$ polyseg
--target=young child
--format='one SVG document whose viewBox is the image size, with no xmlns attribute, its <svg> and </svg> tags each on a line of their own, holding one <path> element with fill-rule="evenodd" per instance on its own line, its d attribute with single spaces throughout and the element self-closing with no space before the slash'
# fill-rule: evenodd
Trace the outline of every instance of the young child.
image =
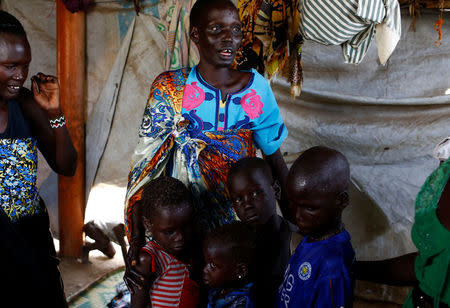
<svg viewBox="0 0 450 308">
<path fill-rule="evenodd" d="M 251 308 L 255 307 L 253 300 L 251 277 L 251 268 L 254 251 L 254 234 L 252 229 L 241 222 L 233 222 L 233 223 L 220 227 L 210 232 L 206 237 L 203 250 L 205 259 L 205 266 L 203 270 L 203 280 L 206 285 L 211 288 L 208 295 L 208 308 L 234 307 L 247 308 Z"/>
<path fill-rule="evenodd" d="M 325 147 L 312 147 L 299 156 L 290 169 L 287 181 L 287 196 L 290 203 L 293 218 L 300 232 L 306 236 L 299 245 L 291 259 L 285 273 L 284 280 L 279 289 L 275 307 L 352 307 L 354 278 L 353 277 L 353 267 L 355 255 L 350 242 L 350 237 L 341 222 L 341 214 L 343 210 L 349 203 L 348 188 L 350 177 L 348 160 L 339 152 Z"/>
<path fill-rule="evenodd" d="M 121 248 L 123 258 L 126 260 L 127 245 L 125 239 L 125 227 L 123 223 L 119 223 L 105 222 L 98 219 L 96 220 L 92 220 L 86 223 L 83 227 L 83 231 L 87 237 L 91 238 L 95 242 L 90 242 L 86 241 L 82 246 L 82 257 L 81 259 L 82 263 L 89 263 L 89 252 L 96 249 L 100 250 L 103 254 L 109 258 L 113 258 L 116 252 L 112 242 L 117 243 Z"/>
<path fill-rule="evenodd" d="M 296 227 L 276 213 L 276 202 L 280 194 L 280 188 L 277 182 L 273 179 L 271 170 L 266 161 L 260 158 L 254 157 L 250 158 L 243 158 L 231 166 L 227 179 L 227 188 L 235 211 L 240 220 L 256 229 L 255 276 L 255 307 L 273 306 L 278 288 L 282 282 L 284 272 L 291 256 L 290 246 L 292 234 L 297 231 Z"/>
<path fill-rule="evenodd" d="M 189 265 L 192 249 L 193 213 L 192 195 L 182 182 L 172 177 L 159 177 L 149 182 L 144 188 L 142 196 L 142 220 L 147 232 L 151 234 L 151 239 L 141 250 L 136 268 L 145 278 L 139 287 L 132 285 L 131 296 L 131 307 L 197 307 L 199 289 L 197 284 L 192 280 Z"/>
</svg>

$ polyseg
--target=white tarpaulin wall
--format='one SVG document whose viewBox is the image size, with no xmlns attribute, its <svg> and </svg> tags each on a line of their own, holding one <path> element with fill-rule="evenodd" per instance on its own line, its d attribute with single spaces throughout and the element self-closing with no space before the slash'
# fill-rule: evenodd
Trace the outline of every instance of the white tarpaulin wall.
<svg viewBox="0 0 450 308">
<path fill-rule="evenodd" d="M 450 134 L 450 21 L 444 13 L 442 46 L 434 46 L 438 34 L 431 28 L 438 17 L 438 11 L 427 11 L 416 21 L 417 32 L 408 31 L 411 20 L 406 14 L 402 14 L 402 38 L 385 67 L 378 64 L 376 46 L 371 46 L 365 58 L 359 66 L 344 64 L 340 46 L 327 46 L 306 42 L 303 47 L 304 81 L 303 91 L 299 99 L 291 100 L 286 85 L 281 81 L 274 81 L 273 88 L 289 132 L 289 137 L 281 147 L 291 160 L 296 153 L 315 145 L 325 145 L 342 151 L 350 161 L 353 182 L 350 207 L 346 210 L 344 220 L 350 232 L 358 258 L 375 258 L 393 256 L 414 250 L 409 234 L 412 223 L 415 196 L 428 175 L 438 164 L 430 155 L 436 143 Z M 99 210 L 103 213 L 119 213 L 110 216 L 121 216 L 130 158 L 137 140 L 137 132 L 151 83 L 156 75 L 163 71 L 165 43 L 164 35 L 159 32 L 153 18 L 145 13 L 136 18 L 131 3 L 99 1 L 87 13 L 87 93 L 88 105 L 87 138 L 88 184 L 96 178 L 87 211 Z M 25 25 L 33 51 L 33 59 L 30 74 L 40 71 L 55 74 L 56 49 L 55 36 L 55 13 L 52 1 L 1 0 L 1 7 L 17 16 Z M 54 181 L 48 179 L 40 191 L 49 204 L 55 199 Z M 144 12 L 152 12 L 152 1 L 145 1 L 147 8 Z M 104 193 L 104 189 L 113 186 L 115 193 Z"/>
</svg>

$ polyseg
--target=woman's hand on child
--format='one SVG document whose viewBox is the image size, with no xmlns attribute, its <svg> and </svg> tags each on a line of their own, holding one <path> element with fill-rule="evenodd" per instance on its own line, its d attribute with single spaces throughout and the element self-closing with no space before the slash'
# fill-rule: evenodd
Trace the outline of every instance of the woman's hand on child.
<svg viewBox="0 0 450 308">
<path fill-rule="evenodd" d="M 126 259 L 125 258 L 126 266 L 126 270 L 124 276 L 124 280 L 128 287 L 128 288 L 132 294 L 135 288 L 140 289 L 144 287 L 145 282 L 145 278 L 136 270 L 136 266 L 139 261 L 139 253 L 141 249 L 144 245 L 141 241 L 135 240 L 131 240 Z"/>
<path fill-rule="evenodd" d="M 59 96 L 60 94 L 58 81 L 57 77 L 46 75 L 42 73 L 38 73 L 31 78 L 32 84 L 32 90 L 34 99 L 41 108 L 46 111 L 49 116 L 52 117 L 61 113 L 60 108 L 60 103 Z"/>
</svg>

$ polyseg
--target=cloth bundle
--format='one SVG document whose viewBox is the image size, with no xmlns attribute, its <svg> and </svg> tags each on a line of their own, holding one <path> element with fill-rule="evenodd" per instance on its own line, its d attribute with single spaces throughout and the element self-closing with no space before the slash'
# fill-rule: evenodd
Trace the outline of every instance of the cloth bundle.
<svg viewBox="0 0 450 308">
<path fill-rule="evenodd" d="M 395 48 L 400 38 L 401 32 L 401 25 L 400 8 L 397 0 L 300 0 L 299 4 L 299 8 L 301 16 L 299 27 L 299 31 L 303 36 L 305 40 L 310 40 L 327 45 L 342 45 L 343 55 L 346 63 L 359 64 L 364 57 L 376 33 L 376 37 L 378 45 L 378 53 L 381 64 L 385 64 Z"/>
<path fill-rule="evenodd" d="M 450 158 L 450 136 L 448 137 L 447 137 L 438 144 L 435 148 L 433 152 L 435 157 L 439 160 L 441 161 L 445 161 Z"/>
</svg>

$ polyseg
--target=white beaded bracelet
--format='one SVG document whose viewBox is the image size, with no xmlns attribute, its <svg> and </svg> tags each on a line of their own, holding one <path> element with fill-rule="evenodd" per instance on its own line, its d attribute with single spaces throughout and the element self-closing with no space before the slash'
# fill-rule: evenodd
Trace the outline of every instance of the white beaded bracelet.
<svg viewBox="0 0 450 308">
<path fill-rule="evenodd" d="M 64 115 L 62 115 L 54 119 L 49 120 L 51 128 L 58 128 L 62 127 L 66 125 L 66 121 Z"/>
</svg>

